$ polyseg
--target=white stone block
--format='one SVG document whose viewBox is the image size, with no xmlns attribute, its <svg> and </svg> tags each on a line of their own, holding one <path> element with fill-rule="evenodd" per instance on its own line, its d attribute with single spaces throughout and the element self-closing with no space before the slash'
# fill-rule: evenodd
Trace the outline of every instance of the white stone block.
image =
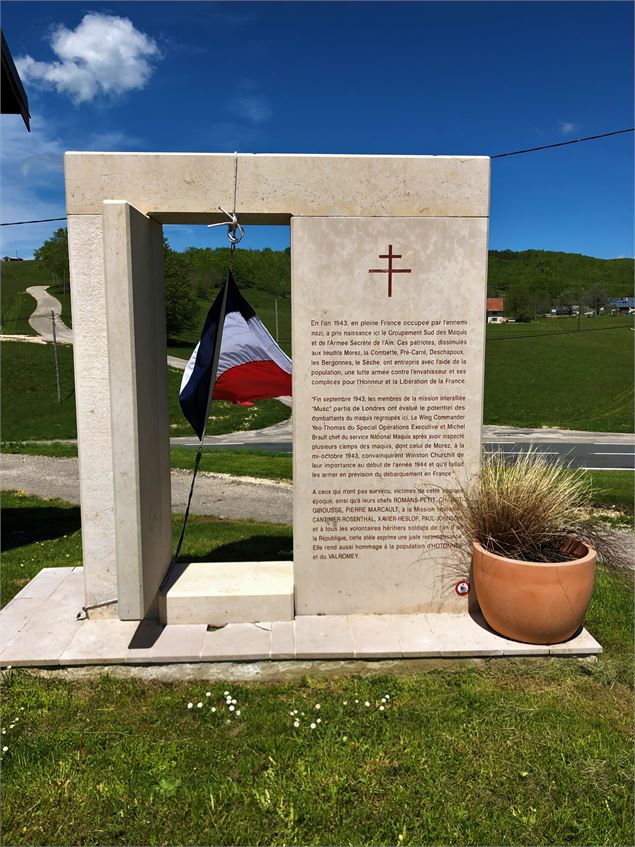
<svg viewBox="0 0 635 847">
<path fill-rule="evenodd" d="M 202 623 L 214 626 L 222 626 L 228 623 L 253 623 L 261 621 L 288 621 L 293 619 L 294 607 L 293 562 L 251 562 L 217 563 L 206 562 L 179 566 L 160 598 L 160 618 L 165 624 Z"/>
</svg>

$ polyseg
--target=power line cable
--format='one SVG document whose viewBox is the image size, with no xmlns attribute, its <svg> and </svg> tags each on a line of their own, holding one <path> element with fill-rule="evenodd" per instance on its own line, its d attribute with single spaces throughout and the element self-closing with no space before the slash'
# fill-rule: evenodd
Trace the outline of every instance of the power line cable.
<svg viewBox="0 0 635 847">
<path fill-rule="evenodd" d="M 573 139 L 566 141 L 530 148 L 492 155 L 490 158 L 494 159 L 524 154 L 579 143 L 635 131 L 635 128 L 627 128 L 616 131 L 590 136 Z"/>
<path fill-rule="evenodd" d="M 63 217 L 22 221 L 12 222 L 8 222 L 0 223 L 0 226 L 8 226 L 28 224 L 33 224 L 47 222 L 60 221 L 67 220 L 66 216 Z"/>
</svg>

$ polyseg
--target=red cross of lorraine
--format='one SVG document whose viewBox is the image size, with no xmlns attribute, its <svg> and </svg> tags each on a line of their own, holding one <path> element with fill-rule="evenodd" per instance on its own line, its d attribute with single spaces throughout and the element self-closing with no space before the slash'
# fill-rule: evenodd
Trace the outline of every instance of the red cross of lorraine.
<svg viewBox="0 0 635 847">
<path fill-rule="evenodd" d="M 412 269 L 399 269 L 393 268 L 392 260 L 402 258 L 401 254 L 393 254 L 392 249 L 392 245 L 389 245 L 388 252 L 387 254 L 380 254 L 378 258 L 384 258 L 388 259 L 388 268 L 376 269 L 369 269 L 369 273 L 386 273 L 388 276 L 388 297 L 392 297 L 392 275 L 396 273 L 410 273 Z"/>
</svg>

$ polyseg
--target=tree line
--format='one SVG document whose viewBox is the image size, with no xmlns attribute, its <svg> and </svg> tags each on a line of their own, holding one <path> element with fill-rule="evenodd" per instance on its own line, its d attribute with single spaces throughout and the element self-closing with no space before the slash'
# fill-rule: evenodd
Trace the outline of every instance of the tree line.
<svg viewBox="0 0 635 847">
<path fill-rule="evenodd" d="M 554 307 L 560 307 L 572 312 L 574 306 L 581 306 L 599 313 L 611 297 L 632 296 L 634 259 L 599 259 L 578 254 L 536 250 L 518 251 L 493 251 L 489 251 L 488 283 L 488 297 L 504 297 L 506 313 L 520 320 L 529 320 L 536 315 L 544 314 Z M 174 335 L 190 327 L 200 308 L 199 301 L 211 302 L 225 279 L 230 258 L 230 248 L 189 248 L 182 252 L 174 251 L 164 236 L 163 245 L 165 278 L 166 316 L 168 335 Z M 232 270 L 238 286 L 244 289 L 255 288 L 281 298 L 290 298 L 291 284 L 290 247 L 283 250 L 238 248 L 232 255 Z M 68 278 L 68 244 L 66 228 L 60 228 L 33 254 L 51 273 L 63 279 Z"/>
</svg>

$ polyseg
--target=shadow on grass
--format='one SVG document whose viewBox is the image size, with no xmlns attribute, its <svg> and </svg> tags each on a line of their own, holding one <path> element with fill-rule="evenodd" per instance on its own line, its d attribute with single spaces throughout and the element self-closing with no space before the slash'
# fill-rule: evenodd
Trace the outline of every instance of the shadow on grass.
<svg viewBox="0 0 635 847">
<path fill-rule="evenodd" d="M 65 508 L 53 506 L 49 507 L 2 508 L 2 524 L 0 536 L 2 550 L 6 551 L 39 541 L 54 539 L 73 533 L 81 528 L 80 506 Z"/>
<path fill-rule="evenodd" d="M 277 535 L 255 535 L 239 541 L 227 543 L 212 550 L 202 553 L 186 550 L 180 554 L 177 561 L 183 563 L 194 561 L 199 562 L 215 562 L 270 561 L 291 560 L 293 556 L 293 542 L 287 533 L 281 533 Z"/>
</svg>

